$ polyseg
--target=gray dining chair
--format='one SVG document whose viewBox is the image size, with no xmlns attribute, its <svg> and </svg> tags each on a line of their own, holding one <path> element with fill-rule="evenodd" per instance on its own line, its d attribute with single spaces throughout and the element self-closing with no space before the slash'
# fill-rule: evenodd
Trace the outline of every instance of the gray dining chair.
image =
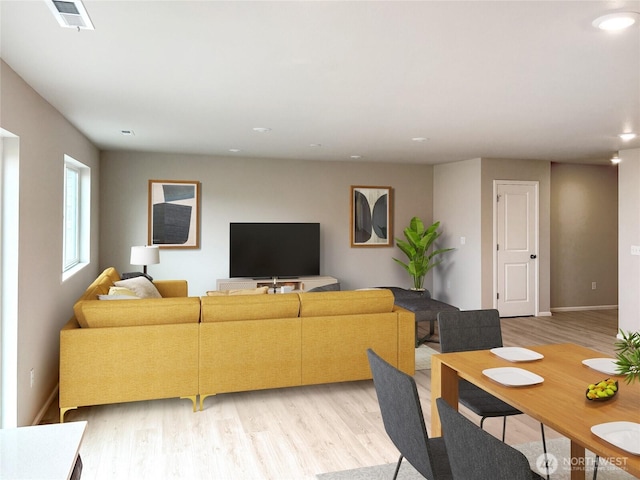
<svg viewBox="0 0 640 480">
<path fill-rule="evenodd" d="M 438 313 L 438 332 L 440 341 L 441 353 L 446 353 L 489 349 L 503 346 L 499 312 L 495 309 L 486 309 L 484 310 L 448 311 Z M 522 412 L 466 380 L 461 379 L 459 383 L 459 402 L 481 417 L 479 428 L 483 428 L 484 420 L 491 417 L 503 417 L 502 441 L 505 442 L 506 430 L 506 420 L 508 416 L 520 415 Z M 543 454 L 547 454 L 544 426 L 541 422 L 541 431 Z"/>
<path fill-rule="evenodd" d="M 453 408 L 443 398 L 437 398 L 436 402 L 443 432 L 444 439 L 454 480 L 522 480 L 543 479 L 539 475 L 532 471 L 528 460 L 524 454 L 494 437 L 476 425 Z"/>
<path fill-rule="evenodd" d="M 403 459 L 407 460 L 421 475 L 430 480 L 449 480 L 453 478 L 450 470 L 448 457 L 442 437 L 429 438 L 427 432 L 415 381 L 412 377 L 394 367 L 383 359 L 372 350 L 368 348 L 367 353 L 384 426 L 389 437 L 399 451 L 400 455 L 393 478 L 397 478 Z"/>
</svg>

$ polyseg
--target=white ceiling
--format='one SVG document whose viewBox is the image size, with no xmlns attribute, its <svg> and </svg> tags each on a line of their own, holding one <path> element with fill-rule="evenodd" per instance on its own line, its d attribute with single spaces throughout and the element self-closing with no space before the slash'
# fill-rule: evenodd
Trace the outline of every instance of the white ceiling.
<svg viewBox="0 0 640 480">
<path fill-rule="evenodd" d="M 615 34 L 594 29 L 592 22 L 596 16 L 619 10 L 640 11 L 640 1 L 225 1 L 84 1 L 96 31 L 82 31 L 60 28 L 44 0 L 0 1 L 1 58 L 100 148 L 250 157 L 349 161 L 351 155 L 362 155 L 362 161 L 441 163 L 480 157 L 523 158 L 586 163 L 604 163 L 618 150 L 640 147 L 640 138 L 625 143 L 616 136 L 625 130 L 640 133 L 640 26 Z M 253 127 L 270 127 L 270 133 L 254 133 Z M 122 129 L 133 129 L 136 136 L 122 136 Z M 412 141 L 412 137 L 427 137 L 425 142 Z"/>
</svg>

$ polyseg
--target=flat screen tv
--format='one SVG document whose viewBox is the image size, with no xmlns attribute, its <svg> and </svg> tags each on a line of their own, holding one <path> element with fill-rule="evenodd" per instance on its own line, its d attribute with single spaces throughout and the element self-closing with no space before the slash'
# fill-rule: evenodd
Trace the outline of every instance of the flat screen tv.
<svg viewBox="0 0 640 480">
<path fill-rule="evenodd" d="M 320 274 L 320 223 L 230 223 L 230 277 L 271 278 L 275 277 L 284 278 L 293 278 L 301 276 L 312 276 Z"/>
</svg>

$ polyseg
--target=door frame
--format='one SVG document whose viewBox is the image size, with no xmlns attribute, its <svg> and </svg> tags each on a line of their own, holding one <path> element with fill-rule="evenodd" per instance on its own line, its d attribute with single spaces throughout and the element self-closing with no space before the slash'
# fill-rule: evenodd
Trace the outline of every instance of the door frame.
<svg viewBox="0 0 640 480">
<path fill-rule="evenodd" d="M 511 185 L 534 186 L 534 207 L 535 249 L 537 257 L 534 267 L 534 316 L 538 316 L 540 312 L 539 307 L 540 276 L 539 272 L 540 258 L 539 247 L 540 249 L 540 230 L 539 207 L 539 181 L 533 180 L 528 181 L 516 180 L 497 180 L 493 179 L 493 196 L 492 200 L 493 220 L 492 257 L 493 273 L 493 287 L 492 298 L 493 308 L 498 308 L 498 255 L 496 246 L 498 241 L 498 187 L 502 185 Z"/>
</svg>

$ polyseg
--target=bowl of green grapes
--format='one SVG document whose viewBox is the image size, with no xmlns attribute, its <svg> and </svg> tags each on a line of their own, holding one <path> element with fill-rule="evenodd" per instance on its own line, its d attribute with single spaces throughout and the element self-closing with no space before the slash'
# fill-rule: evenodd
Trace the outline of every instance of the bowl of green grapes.
<svg viewBox="0 0 640 480">
<path fill-rule="evenodd" d="M 609 378 L 589 385 L 586 391 L 586 398 L 591 401 L 604 401 L 609 400 L 617 394 L 618 390 L 618 383 L 616 380 Z"/>
</svg>

